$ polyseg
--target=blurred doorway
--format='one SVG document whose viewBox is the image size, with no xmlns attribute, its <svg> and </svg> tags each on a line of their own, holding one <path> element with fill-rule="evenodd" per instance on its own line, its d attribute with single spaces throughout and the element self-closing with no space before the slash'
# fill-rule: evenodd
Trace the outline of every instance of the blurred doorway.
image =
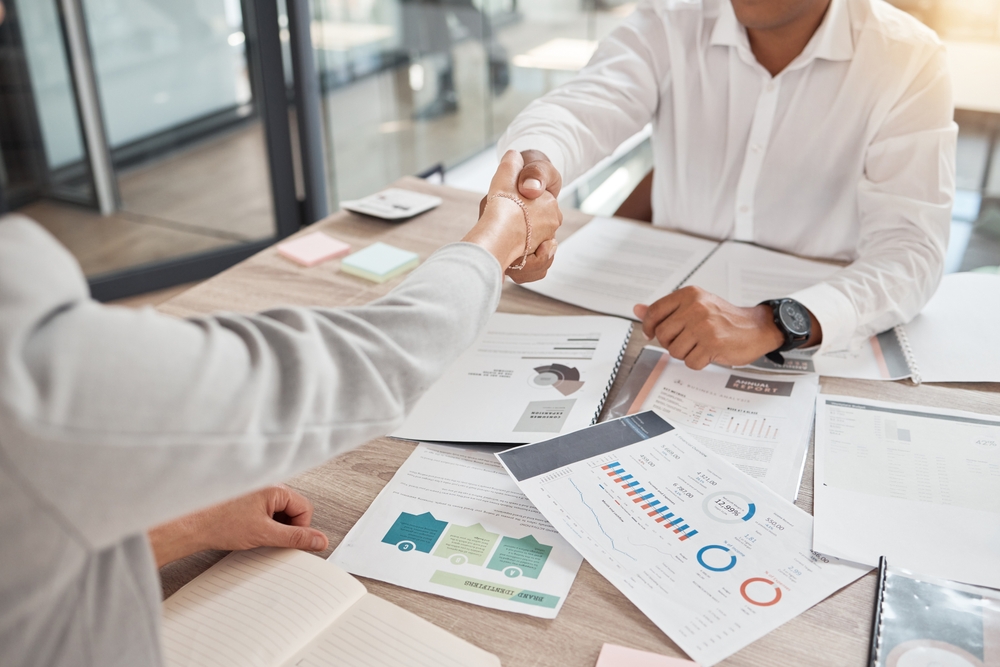
<svg viewBox="0 0 1000 667">
<path fill-rule="evenodd" d="M 276 3 L 272 0 L 4 0 L 8 18 L 0 27 L 0 207 L 28 215 L 48 229 L 78 258 L 97 298 L 115 298 L 206 277 L 268 245 L 300 227 L 301 218 L 295 186 Z M 270 59 L 278 68 L 261 66 Z"/>
</svg>

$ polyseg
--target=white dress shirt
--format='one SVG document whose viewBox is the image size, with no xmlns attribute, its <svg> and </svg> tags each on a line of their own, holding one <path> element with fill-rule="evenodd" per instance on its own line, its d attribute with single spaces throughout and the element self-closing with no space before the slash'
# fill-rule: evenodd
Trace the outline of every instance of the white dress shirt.
<svg viewBox="0 0 1000 667">
<path fill-rule="evenodd" d="M 915 316 L 935 291 L 942 274 L 954 190 L 956 136 L 950 81 L 944 48 L 933 32 L 908 15 L 879 0 L 833 0 L 821 24 L 801 54 L 774 78 L 758 62 L 728 0 L 644 0 L 633 14 L 601 44 L 589 64 L 572 81 L 530 104 L 500 138 L 498 149 L 543 150 L 568 184 L 651 120 L 655 171 L 652 200 L 654 224 L 710 236 L 745 241 L 800 255 L 852 262 L 825 282 L 790 295 L 809 308 L 823 327 L 822 351 L 843 349 Z"/>
</svg>

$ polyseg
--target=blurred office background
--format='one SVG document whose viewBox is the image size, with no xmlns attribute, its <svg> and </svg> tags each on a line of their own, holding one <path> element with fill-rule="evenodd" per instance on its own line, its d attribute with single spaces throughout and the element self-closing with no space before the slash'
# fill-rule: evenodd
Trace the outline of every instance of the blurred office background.
<svg viewBox="0 0 1000 667">
<path fill-rule="evenodd" d="M 629 15 L 635 3 L 621 0 L 59 0 L 4 0 L 8 16 L 0 31 L 0 208 L 26 213 L 46 226 L 75 254 L 100 295 L 108 298 L 203 277 L 249 254 L 347 200 L 370 194 L 404 175 L 422 175 L 472 190 L 485 190 L 496 162 L 492 146 L 509 121 L 529 102 L 571 77 L 589 58 L 599 40 Z M 947 44 L 954 74 L 959 138 L 957 197 L 948 267 L 953 272 L 1000 263 L 1000 0 L 894 0 L 896 4 L 931 26 Z M 642 132 L 564 193 L 565 203 L 595 213 L 611 214 L 652 165 L 648 141 Z M 313 126 L 295 105 L 311 90 L 319 113 Z M 304 71 L 293 56 L 298 46 L 313 53 Z"/>
</svg>

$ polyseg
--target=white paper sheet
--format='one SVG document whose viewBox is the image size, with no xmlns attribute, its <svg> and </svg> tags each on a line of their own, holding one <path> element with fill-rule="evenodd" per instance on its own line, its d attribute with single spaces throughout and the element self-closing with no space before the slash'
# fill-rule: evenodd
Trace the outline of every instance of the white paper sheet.
<svg viewBox="0 0 1000 667">
<path fill-rule="evenodd" d="M 405 422 L 392 436 L 419 441 L 523 444 L 587 426 L 595 422 L 617 369 L 632 328 L 631 321 L 605 316 L 551 317 L 497 313 L 491 319 L 484 333 L 445 373 L 418 402 Z"/>
<path fill-rule="evenodd" d="M 669 293 L 716 247 L 718 243 L 656 228 L 651 225 L 609 218 L 595 218 L 559 246 L 555 261 L 544 279 L 523 287 L 552 298 L 600 312 L 635 319 L 632 309 L 635 304 L 648 304 Z"/>
<path fill-rule="evenodd" d="M 872 565 L 883 555 L 896 566 L 943 578 L 1000 589 L 1000 417 L 950 410 L 820 394 L 817 405 L 814 513 L 816 518 L 815 550 Z"/>
<path fill-rule="evenodd" d="M 794 351 L 785 355 L 790 370 L 818 373 L 825 376 L 879 380 L 893 380 L 911 377 L 917 382 L 1000 382 L 1000 346 L 996 342 L 1000 324 L 1000 277 L 986 274 L 958 273 L 945 276 L 933 297 L 912 321 L 868 339 L 857 349 L 814 355 L 807 351 Z M 755 361 L 753 366 L 770 370 L 778 370 L 765 358 Z"/>
<path fill-rule="evenodd" d="M 525 493 L 568 542 L 690 656 L 705 667 L 709 667 L 781 625 L 865 573 L 868 569 L 812 553 L 812 517 L 720 458 L 681 430 L 650 411 L 608 422 L 555 439 L 511 449 L 497 455 Z"/>
<path fill-rule="evenodd" d="M 631 405 L 609 413 L 610 418 L 653 410 L 674 424 L 679 425 L 701 443 L 745 473 L 758 480 L 786 499 L 794 501 L 797 495 L 812 430 L 815 399 L 818 392 L 818 375 L 779 377 L 711 365 L 700 371 L 691 370 L 660 347 L 648 346 L 643 350 L 622 390 L 631 399 Z"/>
<path fill-rule="evenodd" d="M 455 447 L 419 445 L 329 558 L 350 573 L 487 607 L 545 618 L 555 618 L 567 596 L 583 558 L 563 539 L 515 485 L 491 453 Z"/>
<path fill-rule="evenodd" d="M 685 283 L 703 288 L 738 306 L 754 306 L 765 300 L 786 297 L 797 291 L 818 283 L 840 270 L 841 266 L 801 258 L 745 243 L 728 241 L 723 243 Z"/>
</svg>

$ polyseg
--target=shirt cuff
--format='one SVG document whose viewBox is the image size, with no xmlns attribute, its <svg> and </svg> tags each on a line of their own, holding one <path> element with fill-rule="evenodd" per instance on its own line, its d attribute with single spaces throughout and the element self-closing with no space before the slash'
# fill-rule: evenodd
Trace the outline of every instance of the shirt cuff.
<svg viewBox="0 0 1000 667">
<path fill-rule="evenodd" d="M 817 353 L 824 353 L 848 349 L 852 343 L 857 326 L 857 314 L 851 301 L 841 292 L 827 283 L 820 283 L 794 293 L 788 297 L 799 302 L 813 314 L 821 326 L 823 338 Z"/>
<path fill-rule="evenodd" d="M 528 150 L 538 150 L 545 154 L 563 179 L 563 184 L 568 185 L 567 175 L 565 171 L 565 159 L 557 142 L 545 135 L 518 136 L 505 144 L 498 143 L 497 150 L 498 159 L 502 159 L 503 155 L 509 150 L 514 150 L 521 152 Z"/>
<path fill-rule="evenodd" d="M 491 304 L 491 312 L 497 309 L 501 297 L 505 274 L 502 266 L 493 254 L 478 244 L 462 241 L 447 244 L 436 251 L 430 256 L 425 264 L 434 261 L 448 261 L 454 258 L 475 268 L 487 283 L 490 294 L 488 298 Z"/>
</svg>

